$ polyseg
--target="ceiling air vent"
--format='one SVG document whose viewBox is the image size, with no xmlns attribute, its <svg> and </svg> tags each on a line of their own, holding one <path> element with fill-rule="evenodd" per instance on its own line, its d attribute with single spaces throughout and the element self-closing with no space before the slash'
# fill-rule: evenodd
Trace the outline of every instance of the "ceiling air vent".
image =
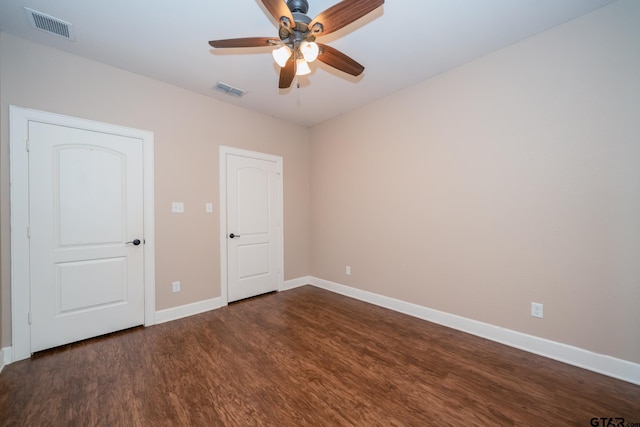
<svg viewBox="0 0 640 427">
<path fill-rule="evenodd" d="M 246 92 L 246 91 L 236 88 L 221 82 L 218 82 L 214 88 L 216 90 L 227 94 L 231 96 L 240 97 L 242 97 Z"/>
<path fill-rule="evenodd" d="M 33 28 L 73 41 L 75 40 L 72 24 L 62 20 L 25 7 L 25 11 L 30 24 Z"/>
</svg>

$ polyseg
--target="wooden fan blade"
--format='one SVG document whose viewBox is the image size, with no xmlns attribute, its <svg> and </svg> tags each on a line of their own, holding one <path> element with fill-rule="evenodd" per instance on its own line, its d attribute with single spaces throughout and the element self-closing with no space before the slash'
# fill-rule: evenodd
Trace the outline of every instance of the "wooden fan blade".
<svg viewBox="0 0 640 427">
<path fill-rule="evenodd" d="M 384 0 L 344 0 L 339 3 L 329 8 L 317 16 L 308 26 L 313 31 L 314 24 L 320 23 L 324 29 L 320 33 L 313 33 L 317 36 L 324 35 L 334 32 L 359 19 L 384 4 Z"/>
<path fill-rule="evenodd" d="M 364 70 L 364 66 L 363 66 L 348 56 L 336 49 L 324 44 L 318 43 L 321 51 L 317 59 L 322 62 L 337 69 L 354 76 L 359 76 Z"/>
<path fill-rule="evenodd" d="M 212 47 L 217 48 L 231 48 L 254 47 L 262 47 L 273 46 L 277 44 L 277 39 L 264 37 L 251 37 L 247 38 L 241 38 L 218 40 L 210 41 L 209 43 Z"/>
<path fill-rule="evenodd" d="M 284 0 L 260 0 L 274 18 L 279 22 L 280 22 L 281 17 L 286 17 L 290 22 L 290 28 L 295 27 L 295 22 L 292 14 Z"/>
<path fill-rule="evenodd" d="M 290 59 L 281 70 L 280 74 L 279 83 L 279 89 L 285 89 L 290 87 L 292 83 L 296 73 L 296 66 L 297 64 L 295 60 Z"/>
</svg>

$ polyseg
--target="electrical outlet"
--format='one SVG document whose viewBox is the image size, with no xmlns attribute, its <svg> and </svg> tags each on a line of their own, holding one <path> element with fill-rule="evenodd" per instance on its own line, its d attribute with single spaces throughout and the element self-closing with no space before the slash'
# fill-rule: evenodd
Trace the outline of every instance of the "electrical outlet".
<svg viewBox="0 0 640 427">
<path fill-rule="evenodd" d="M 346 270 L 345 271 L 346 275 L 351 275 L 351 268 L 350 266 L 346 266 Z"/>
<path fill-rule="evenodd" d="M 172 283 L 172 292 L 177 293 L 175 292 L 180 292 L 181 288 L 181 284 L 180 281 L 175 281 L 173 282 Z"/>
<path fill-rule="evenodd" d="M 543 304 L 539 303 L 532 302 L 531 305 L 531 316 L 539 318 L 543 318 Z"/>
</svg>

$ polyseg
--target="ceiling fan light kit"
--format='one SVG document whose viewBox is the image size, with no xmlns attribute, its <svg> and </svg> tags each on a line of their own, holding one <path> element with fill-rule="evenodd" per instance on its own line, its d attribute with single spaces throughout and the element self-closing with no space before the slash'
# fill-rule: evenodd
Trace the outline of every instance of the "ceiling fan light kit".
<svg viewBox="0 0 640 427">
<path fill-rule="evenodd" d="M 273 57 L 276 62 L 281 68 L 285 66 L 287 61 L 288 61 L 292 54 L 292 50 L 286 45 L 282 45 L 281 47 L 274 49 L 272 53 Z"/>
<path fill-rule="evenodd" d="M 330 66 L 353 76 L 358 76 L 364 71 L 364 67 L 348 56 L 336 49 L 324 44 L 316 42 L 316 38 L 337 31 L 364 16 L 384 4 L 384 0 L 344 0 L 329 8 L 313 19 L 306 16 L 309 6 L 308 0 L 261 0 L 266 9 L 279 23 L 279 38 L 255 37 L 209 41 L 213 48 L 275 47 L 272 53 L 274 59 L 281 68 L 278 88 L 285 89 L 290 87 L 296 75 L 305 75 L 311 73 L 308 63 L 318 60 Z"/>
<path fill-rule="evenodd" d="M 296 75 L 298 76 L 302 76 L 307 75 L 311 73 L 311 70 L 307 62 L 302 58 L 298 58 L 296 61 Z"/>
<path fill-rule="evenodd" d="M 318 44 L 313 41 L 311 42 L 305 41 L 300 44 L 300 50 L 304 58 L 308 62 L 312 62 L 316 60 L 319 54 L 319 48 Z"/>
</svg>

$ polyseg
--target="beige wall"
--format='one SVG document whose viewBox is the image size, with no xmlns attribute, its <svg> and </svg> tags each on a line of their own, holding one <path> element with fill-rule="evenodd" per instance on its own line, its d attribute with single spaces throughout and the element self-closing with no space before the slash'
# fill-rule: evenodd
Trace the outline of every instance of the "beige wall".
<svg viewBox="0 0 640 427">
<path fill-rule="evenodd" d="M 640 2 L 622 1 L 315 127 L 311 131 L 311 275 L 331 281 L 635 362 L 640 362 L 640 64 Z M 544 302 L 545 319 L 530 317 L 530 302 Z M 345 265 L 351 265 L 352 276 L 345 275 Z"/>
<path fill-rule="evenodd" d="M 218 151 L 221 144 L 283 156 L 284 160 L 284 192 L 285 280 L 308 275 L 309 219 L 308 163 L 309 159 L 308 130 L 153 80 L 26 41 L 3 33 L 0 40 L 1 142 L 0 172 L 2 179 L 1 200 L 2 340 L 2 347 L 11 346 L 9 257 L 10 249 L 9 223 L 8 106 L 14 105 L 153 131 L 155 136 L 156 278 L 156 306 L 159 310 L 220 296 L 219 237 L 219 214 L 204 214 L 204 202 L 213 202 L 215 207 L 219 206 L 218 175 Z M 170 214 L 171 201 L 184 201 L 186 212 L 181 215 Z M 181 280 L 182 292 L 171 294 L 171 281 Z"/>
</svg>

